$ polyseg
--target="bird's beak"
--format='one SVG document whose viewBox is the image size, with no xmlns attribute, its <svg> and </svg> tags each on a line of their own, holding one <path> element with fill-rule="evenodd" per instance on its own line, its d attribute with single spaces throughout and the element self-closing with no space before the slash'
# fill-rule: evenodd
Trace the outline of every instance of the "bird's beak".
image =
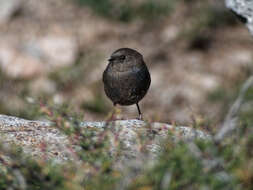
<svg viewBox="0 0 253 190">
<path fill-rule="evenodd" d="M 117 58 L 115 56 L 111 56 L 108 60 L 110 62 L 115 60 Z"/>
<path fill-rule="evenodd" d="M 115 58 L 110 57 L 108 60 L 110 62 L 114 60 Z"/>
</svg>

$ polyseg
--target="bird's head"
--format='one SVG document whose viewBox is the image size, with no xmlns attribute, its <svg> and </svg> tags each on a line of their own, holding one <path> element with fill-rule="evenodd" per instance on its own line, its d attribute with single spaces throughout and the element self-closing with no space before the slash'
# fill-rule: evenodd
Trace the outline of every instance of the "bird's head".
<svg viewBox="0 0 253 190">
<path fill-rule="evenodd" d="M 143 58 L 141 54 L 135 50 L 128 48 L 121 48 L 112 53 L 112 54 L 108 60 L 112 67 L 119 68 L 117 69 L 121 70 L 124 68 L 132 67 L 133 66 L 137 66 L 143 63 Z"/>
</svg>

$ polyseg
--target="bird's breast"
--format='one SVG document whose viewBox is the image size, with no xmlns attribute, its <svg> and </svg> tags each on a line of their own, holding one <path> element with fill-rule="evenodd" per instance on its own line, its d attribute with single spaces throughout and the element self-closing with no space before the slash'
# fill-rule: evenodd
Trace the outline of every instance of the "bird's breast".
<svg viewBox="0 0 253 190">
<path fill-rule="evenodd" d="M 108 67 L 105 71 L 103 77 L 105 91 L 107 95 L 114 103 L 118 103 L 122 105 L 130 105 L 139 101 L 146 93 L 149 87 L 150 83 L 150 76 L 147 68 L 144 64 L 142 67 L 138 67 L 132 66 L 131 68 L 126 71 L 117 71 L 112 68 L 114 67 Z"/>
</svg>

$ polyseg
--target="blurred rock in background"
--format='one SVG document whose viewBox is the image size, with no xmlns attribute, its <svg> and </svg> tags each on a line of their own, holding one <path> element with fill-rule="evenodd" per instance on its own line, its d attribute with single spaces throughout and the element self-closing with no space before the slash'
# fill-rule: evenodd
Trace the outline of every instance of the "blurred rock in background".
<svg viewBox="0 0 253 190">
<path fill-rule="evenodd" d="M 151 73 L 152 81 L 151 88 L 141 104 L 145 119 L 167 122 L 188 123 L 195 119 L 208 128 L 210 120 L 214 126 L 222 119 L 241 82 L 248 76 L 252 69 L 252 39 L 246 28 L 226 9 L 222 1 L 216 0 L 181 0 L 137 1 L 119 1 L 107 0 L 103 1 L 77 0 L 68 1 L 62 0 L 47 0 L 41 1 L 25 0 L 11 0 L 7 1 L 1 0 L 0 8 L 0 113 L 20 116 L 31 119 L 36 116 L 30 108 L 30 103 L 26 99 L 39 99 L 60 104 L 67 103 L 77 110 L 84 111 L 84 117 L 88 120 L 104 119 L 113 107 L 104 94 L 101 78 L 109 55 L 115 50 L 121 47 L 128 47 L 136 49 L 142 53 Z M 131 107 L 121 107 L 124 118 L 133 118 L 137 116 L 135 105 Z"/>
<path fill-rule="evenodd" d="M 6 24 L 14 15 L 20 11 L 21 5 L 21 0 L 11 0 L 7 1 L 1 0 L 0 3 L 0 24 Z"/>
</svg>

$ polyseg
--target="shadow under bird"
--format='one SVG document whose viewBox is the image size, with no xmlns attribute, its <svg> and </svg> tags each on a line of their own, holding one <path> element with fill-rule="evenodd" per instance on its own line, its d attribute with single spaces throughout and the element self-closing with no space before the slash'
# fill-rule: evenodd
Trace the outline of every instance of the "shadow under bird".
<svg viewBox="0 0 253 190">
<path fill-rule="evenodd" d="M 138 104 L 141 99 L 145 96 L 150 86 L 151 80 L 150 74 L 141 54 L 134 49 L 126 48 L 121 48 L 112 53 L 108 61 L 109 62 L 103 74 L 103 78 L 104 88 L 106 95 L 112 100 L 114 107 L 118 104 L 124 106 L 136 104 L 138 111 L 139 115 L 139 119 L 142 119 L 142 114 L 140 108 Z"/>
</svg>

